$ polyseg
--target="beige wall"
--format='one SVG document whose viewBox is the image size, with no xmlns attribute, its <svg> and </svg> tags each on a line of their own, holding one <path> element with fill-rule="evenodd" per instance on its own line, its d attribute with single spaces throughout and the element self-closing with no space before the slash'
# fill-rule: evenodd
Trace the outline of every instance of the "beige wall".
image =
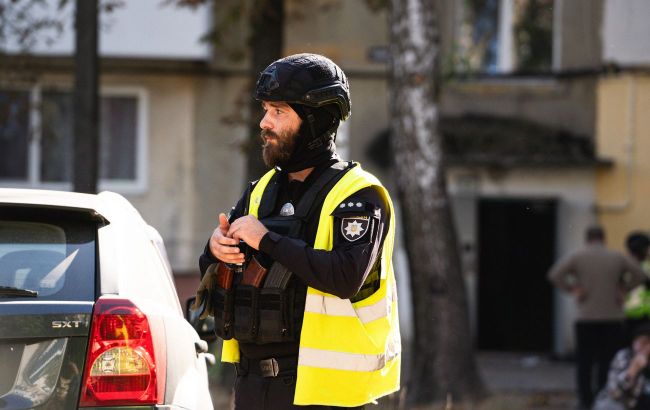
<svg viewBox="0 0 650 410">
<path fill-rule="evenodd" d="M 595 78 L 585 77 L 566 80 L 544 79 L 501 81 L 485 81 L 450 83 L 443 88 L 441 103 L 443 115 L 460 115 L 469 113 L 502 117 L 524 119 L 552 127 L 563 129 L 592 139 L 595 132 Z"/>
<path fill-rule="evenodd" d="M 477 326 L 478 274 L 477 270 L 479 246 L 477 236 L 478 222 L 478 201 L 482 198 L 551 198 L 557 200 L 556 228 L 556 258 L 561 257 L 583 246 L 583 233 L 585 228 L 593 223 L 595 219 L 593 208 L 595 195 L 594 170 L 589 168 L 577 169 L 519 169 L 508 171 L 491 172 L 487 169 L 478 170 L 455 167 L 449 171 L 448 176 L 450 193 L 453 199 L 454 214 L 459 241 L 465 249 L 462 253 L 472 329 L 476 335 Z M 574 349 L 574 339 L 572 325 L 576 314 L 575 303 L 569 295 L 559 291 L 555 291 L 554 301 L 553 332 L 554 352 L 565 356 Z"/>
<path fill-rule="evenodd" d="M 626 235 L 632 230 L 650 230 L 650 163 L 650 104 L 650 76 L 629 74 L 604 78 L 598 84 L 598 99 L 597 144 L 599 156 L 614 160 L 614 166 L 610 169 L 601 169 L 597 175 L 597 197 L 599 219 L 607 231 L 609 245 L 622 250 Z"/>
<path fill-rule="evenodd" d="M 245 157 L 242 152 L 241 144 L 245 141 L 247 134 L 247 126 L 239 122 L 230 123 L 228 120 L 236 119 L 243 111 L 245 117 L 250 96 L 250 87 L 246 79 L 241 77 L 206 77 L 197 81 L 195 85 L 197 108 L 194 119 L 196 132 L 196 148 L 194 157 L 196 165 L 195 191 L 196 195 L 195 210 L 193 217 L 194 230 L 190 242 L 194 254 L 190 264 L 182 268 L 190 271 L 198 269 L 198 258 L 212 232 L 217 226 L 219 212 L 227 213 L 243 193 L 245 186 Z"/>
<path fill-rule="evenodd" d="M 384 46 L 388 44 L 387 13 L 385 9 L 379 12 L 371 12 L 364 1 L 357 0 L 334 2 L 326 0 L 317 0 L 308 2 L 300 1 L 286 2 L 287 6 L 286 12 L 287 24 L 285 31 L 285 54 L 291 54 L 301 52 L 311 52 L 324 54 L 329 57 L 345 70 L 373 69 L 381 71 L 385 70 L 385 64 L 370 63 L 366 57 L 370 46 Z"/>
<path fill-rule="evenodd" d="M 138 161 L 143 160 L 145 176 L 143 186 L 123 189 L 119 187 L 110 189 L 122 194 L 137 208 L 147 222 L 156 228 L 164 239 L 173 269 L 185 270 L 196 265 L 197 251 L 193 245 L 194 231 L 195 194 L 196 190 L 194 182 L 196 165 L 194 160 L 196 125 L 195 121 L 197 108 L 195 79 L 190 76 L 170 75 L 148 75 L 106 74 L 101 76 L 100 87 L 106 91 L 125 90 L 142 96 L 140 109 L 144 110 L 144 155 L 138 156 Z M 54 87 L 70 91 L 73 85 L 72 75 L 59 75 L 44 75 L 34 79 L 44 88 Z"/>
<path fill-rule="evenodd" d="M 146 190 L 142 193 L 126 195 L 147 221 L 159 230 L 165 242 L 173 269 L 186 266 L 192 260 L 196 259 L 190 245 L 193 234 L 192 220 L 195 188 L 193 182 L 195 165 L 193 160 L 195 125 L 193 121 L 196 108 L 193 79 L 179 76 L 124 76 L 110 75 L 102 78 L 102 85 L 140 88 L 144 89 L 148 100 L 147 109 L 148 132 L 147 137 L 147 173 Z"/>
<path fill-rule="evenodd" d="M 350 159 L 362 162 L 364 167 L 372 172 L 381 172 L 368 156 L 366 152 L 368 145 L 372 143 L 378 135 L 389 127 L 388 100 L 388 92 L 386 79 L 380 78 L 365 78 L 361 76 L 351 76 L 350 82 L 352 105 L 352 114 L 349 120 L 349 148 Z"/>
<path fill-rule="evenodd" d="M 560 128 L 592 139 L 595 134 L 595 88 L 597 80 L 594 76 L 573 76 L 561 78 L 546 76 L 538 77 L 452 81 L 445 83 L 441 95 L 441 110 L 444 115 L 476 114 L 503 117 L 525 119 L 551 127 Z M 600 34 L 602 19 L 602 0 L 556 0 L 555 5 L 553 35 L 554 58 L 553 69 L 562 70 L 594 69 L 599 68 L 601 52 Z M 458 25 L 462 20 L 462 2 L 448 0 L 440 3 L 442 52 L 441 61 L 446 61 L 453 52 L 458 34 Z"/>
</svg>

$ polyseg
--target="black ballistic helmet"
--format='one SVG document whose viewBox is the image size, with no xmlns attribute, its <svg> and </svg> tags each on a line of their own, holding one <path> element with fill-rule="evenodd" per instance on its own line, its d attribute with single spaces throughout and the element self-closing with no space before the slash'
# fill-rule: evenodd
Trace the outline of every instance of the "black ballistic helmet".
<svg viewBox="0 0 650 410">
<path fill-rule="evenodd" d="M 271 64 L 260 74 L 255 89 L 255 99 L 262 101 L 282 101 L 292 104 L 299 104 L 314 108 L 325 107 L 330 111 L 340 120 L 346 120 L 351 114 L 351 105 L 348 82 L 344 73 L 336 64 L 326 57 L 315 54 L 304 53 L 289 56 L 276 61 Z"/>
<path fill-rule="evenodd" d="M 348 81 L 342 70 L 331 60 L 321 55 L 304 53 L 289 56 L 273 62 L 261 73 L 255 87 L 254 98 L 260 101 L 280 101 L 288 103 L 302 120 L 295 144 L 289 158 L 276 165 L 289 173 L 315 166 L 338 157 L 336 153 L 335 139 L 340 120 L 346 120 L 350 115 L 350 98 Z"/>
</svg>

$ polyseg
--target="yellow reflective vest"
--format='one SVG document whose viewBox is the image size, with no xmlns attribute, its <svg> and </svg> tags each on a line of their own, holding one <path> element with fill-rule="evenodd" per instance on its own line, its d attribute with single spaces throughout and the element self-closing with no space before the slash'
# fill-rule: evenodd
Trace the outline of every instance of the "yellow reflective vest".
<svg viewBox="0 0 650 410">
<path fill-rule="evenodd" d="M 390 226 L 384 241 L 381 257 L 381 277 L 379 289 L 366 299 L 353 303 L 348 299 L 342 299 L 310 287 L 307 292 L 304 318 L 300 338 L 296 387 L 294 405 L 321 405 L 353 407 L 373 402 L 378 398 L 398 390 L 400 382 L 401 345 L 398 320 L 396 285 L 392 266 L 395 226 L 394 210 L 388 192 L 374 176 L 366 172 L 357 164 L 338 181 L 325 198 L 321 212 L 314 247 L 315 249 L 332 250 L 334 237 L 332 213 L 343 200 L 361 189 L 372 186 L 380 192 L 390 209 Z M 263 193 L 275 171 L 271 170 L 262 177 L 252 191 L 249 204 L 249 214 L 257 216 Z M 239 347 L 235 338 L 224 342 L 221 361 L 230 362 L 239 362 Z"/>
</svg>

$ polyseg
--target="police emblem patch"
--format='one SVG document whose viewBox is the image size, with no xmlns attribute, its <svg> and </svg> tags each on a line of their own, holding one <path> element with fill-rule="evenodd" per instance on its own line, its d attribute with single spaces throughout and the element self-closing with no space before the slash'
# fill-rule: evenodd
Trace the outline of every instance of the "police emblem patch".
<svg viewBox="0 0 650 410">
<path fill-rule="evenodd" d="M 353 242 L 358 240 L 364 236 L 368 230 L 369 224 L 369 218 L 365 217 L 351 217 L 349 218 L 342 218 L 341 223 L 341 232 L 344 238 L 349 241 Z"/>
</svg>

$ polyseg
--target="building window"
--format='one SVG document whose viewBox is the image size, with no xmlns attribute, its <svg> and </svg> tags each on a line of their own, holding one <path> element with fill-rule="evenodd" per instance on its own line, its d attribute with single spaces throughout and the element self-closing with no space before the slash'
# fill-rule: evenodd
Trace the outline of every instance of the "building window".
<svg viewBox="0 0 650 410">
<path fill-rule="evenodd" d="M 453 68 L 455 72 L 496 74 L 518 72 L 547 72 L 552 68 L 553 16 L 554 0 L 466 0 L 461 4 L 462 15 L 453 56 Z"/>
<path fill-rule="evenodd" d="M 40 169 L 40 182 L 72 182 L 73 154 L 73 103 L 72 94 L 66 92 L 44 91 L 41 98 L 40 111 L 41 120 Z"/>
<path fill-rule="evenodd" d="M 111 180 L 134 180 L 136 176 L 136 156 L 137 148 L 136 144 L 137 116 L 137 102 L 136 97 L 124 96 L 103 97 L 101 107 L 101 117 L 100 148 L 100 178 Z"/>
<path fill-rule="evenodd" d="M 0 90 L 0 181 L 3 185 L 66 189 L 71 189 L 73 166 L 73 96 L 71 92 L 37 87 L 29 91 L 14 91 Z M 144 91 L 135 89 L 109 89 L 102 92 L 100 99 L 99 188 L 129 193 L 145 190 L 145 177 L 146 95 Z"/>
<path fill-rule="evenodd" d="M 29 128 L 30 93 L 22 91 L 0 90 L 0 176 L 5 179 L 23 180 L 27 179 Z"/>
</svg>

